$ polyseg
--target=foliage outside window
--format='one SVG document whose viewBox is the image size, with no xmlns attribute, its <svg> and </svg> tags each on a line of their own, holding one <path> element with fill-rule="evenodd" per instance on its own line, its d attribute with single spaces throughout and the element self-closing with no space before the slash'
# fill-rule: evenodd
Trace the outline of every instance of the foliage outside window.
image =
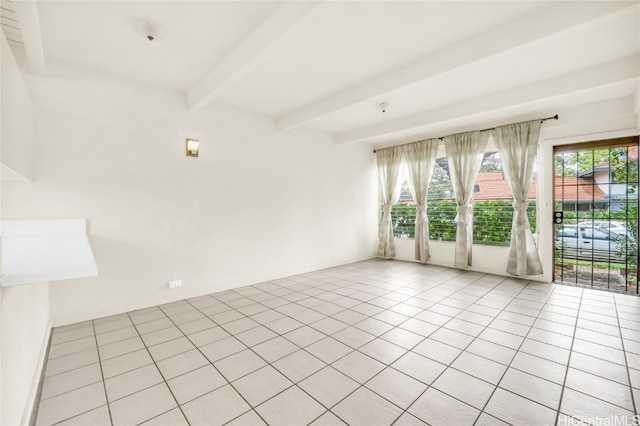
<svg viewBox="0 0 640 426">
<path fill-rule="evenodd" d="M 627 193 L 632 194 L 637 191 L 638 173 L 638 149 L 630 146 L 607 148 L 562 153 L 555 156 L 556 168 L 556 175 L 561 176 L 592 175 L 592 173 L 598 170 L 609 170 L 609 184 L 627 184 Z"/>
<path fill-rule="evenodd" d="M 474 206 L 474 243 L 492 245 L 508 245 L 510 240 L 513 214 L 512 202 L 500 200 L 494 201 L 475 201 Z M 451 201 L 429 201 L 427 208 L 427 215 L 429 219 L 429 230 L 430 240 L 449 241 L 455 241 L 456 229 L 455 217 L 456 213 L 455 203 Z M 398 238 L 415 238 L 414 226 L 416 213 L 414 204 L 396 203 L 392 210 L 392 218 L 394 225 L 394 235 Z M 536 202 L 530 202 L 527 212 L 532 228 L 532 232 L 535 232 L 535 224 Z"/>
</svg>

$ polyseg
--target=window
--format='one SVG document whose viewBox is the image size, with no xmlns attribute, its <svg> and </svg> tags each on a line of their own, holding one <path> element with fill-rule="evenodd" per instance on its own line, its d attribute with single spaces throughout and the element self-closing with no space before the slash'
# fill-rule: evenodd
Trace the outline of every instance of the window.
<svg viewBox="0 0 640 426">
<path fill-rule="evenodd" d="M 560 238 L 577 238 L 578 234 L 577 233 L 577 228 L 575 227 L 564 227 L 557 231 L 557 237 Z"/>
<path fill-rule="evenodd" d="M 510 241 L 513 216 L 513 197 L 502 170 L 502 165 L 498 152 L 486 152 L 476 182 L 474 193 L 474 243 L 478 244 L 501 245 L 508 245 Z M 529 205 L 527 212 L 533 233 L 535 233 L 536 193 L 536 182 L 534 173 L 528 196 Z"/>
<path fill-rule="evenodd" d="M 456 232 L 456 206 L 451 183 L 448 173 L 446 159 L 437 159 L 434 168 L 429 188 L 428 196 L 427 215 L 429 219 L 429 234 L 431 240 L 454 241 Z M 391 212 L 394 229 L 394 237 L 399 238 L 415 238 L 416 204 L 409 189 L 406 167 L 403 164 L 401 175 L 401 193 L 399 202 L 394 205 Z"/>
<path fill-rule="evenodd" d="M 392 207 L 392 221 L 394 225 L 394 236 L 397 238 L 415 238 L 416 204 L 409 188 L 407 167 L 403 163 L 401 170 L 401 192 L 399 201 Z"/>
<path fill-rule="evenodd" d="M 447 158 L 438 158 L 435 165 L 429 189 L 428 196 L 427 215 L 429 219 L 429 231 L 430 239 L 440 241 L 455 241 L 457 225 L 455 221 L 457 213 L 453 190 L 449 174 Z"/>
<path fill-rule="evenodd" d="M 609 240 L 610 238 L 609 234 L 606 232 L 601 230 L 590 228 L 585 228 L 584 230 L 583 237 L 588 239 Z"/>
<path fill-rule="evenodd" d="M 474 244 L 508 245 L 510 241 L 513 216 L 513 196 L 502 172 L 502 166 L 498 152 L 490 151 L 485 154 L 474 188 Z M 457 211 L 446 156 L 436 160 L 429 188 L 427 209 L 430 239 L 440 241 L 455 241 L 457 225 L 455 221 Z M 391 212 L 395 238 L 415 238 L 416 205 L 409 189 L 406 168 L 403 164 L 401 175 L 401 193 L 399 202 L 394 205 Z M 535 195 L 535 174 L 529 194 L 529 207 L 527 211 L 533 232 L 535 232 L 536 214 Z"/>
</svg>

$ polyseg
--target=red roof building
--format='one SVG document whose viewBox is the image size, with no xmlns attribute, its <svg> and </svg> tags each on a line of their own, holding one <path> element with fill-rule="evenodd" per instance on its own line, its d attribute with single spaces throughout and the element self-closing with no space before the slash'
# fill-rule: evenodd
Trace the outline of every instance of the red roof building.
<svg viewBox="0 0 640 426">
<path fill-rule="evenodd" d="M 599 187 L 590 177 L 569 177 L 555 176 L 555 199 L 559 200 L 585 202 L 590 202 L 591 200 L 605 202 L 609 200 L 608 196 Z M 483 200 L 511 200 L 512 198 L 510 189 L 501 172 L 480 172 L 476 180 L 476 184 L 474 196 L 474 200 L 478 201 Z M 536 201 L 536 180 L 534 176 L 531 183 L 528 194 L 528 201 Z"/>
<path fill-rule="evenodd" d="M 559 176 L 555 176 L 555 199 L 569 201 L 588 202 L 592 200 L 596 202 L 601 201 L 608 201 L 609 197 L 605 194 L 591 177 Z"/>
<path fill-rule="evenodd" d="M 480 172 L 477 177 L 474 192 L 474 201 L 495 200 L 512 200 L 513 198 L 508 184 L 501 172 Z M 528 201 L 536 201 L 536 180 L 533 178 L 528 194 Z"/>
</svg>

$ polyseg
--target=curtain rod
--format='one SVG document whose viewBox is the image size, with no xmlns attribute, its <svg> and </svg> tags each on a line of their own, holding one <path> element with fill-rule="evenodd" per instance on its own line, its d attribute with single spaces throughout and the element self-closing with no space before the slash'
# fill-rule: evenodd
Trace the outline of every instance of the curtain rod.
<svg viewBox="0 0 640 426">
<path fill-rule="evenodd" d="M 550 120 L 557 120 L 559 119 L 559 115 L 557 113 L 556 115 L 540 119 L 541 123 Z M 493 130 L 497 129 L 495 128 L 497 127 L 494 127 L 490 128 L 479 130 L 481 132 Z M 396 145 L 392 147 L 399 146 L 408 145 L 416 142 L 409 142 L 409 143 L 397 145 Z M 438 139 L 442 141 L 445 137 L 439 137 Z M 373 150 L 373 154 L 377 152 L 377 150 Z M 431 139 L 435 139 L 437 138 L 428 138 Z M 380 148 L 383 149 L 387 149 L 385 148 Z M 462 132 L 465 133 L 467 132 Z"/>
</svg>

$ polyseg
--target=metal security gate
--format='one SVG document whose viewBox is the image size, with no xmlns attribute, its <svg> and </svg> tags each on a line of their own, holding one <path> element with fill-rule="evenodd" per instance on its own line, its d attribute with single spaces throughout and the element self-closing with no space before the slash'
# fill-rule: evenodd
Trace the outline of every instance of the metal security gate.
<svg viewBox="0 0 640 426">
<path fill-rule="evenodd" d="M 555 169 L 554 186 L 554 221 L 555 225 L 554 281 L 564 283 L 638 294 L 638 137 L 623 138 L 558 147 L 554 150 Z"/>
</svg>

